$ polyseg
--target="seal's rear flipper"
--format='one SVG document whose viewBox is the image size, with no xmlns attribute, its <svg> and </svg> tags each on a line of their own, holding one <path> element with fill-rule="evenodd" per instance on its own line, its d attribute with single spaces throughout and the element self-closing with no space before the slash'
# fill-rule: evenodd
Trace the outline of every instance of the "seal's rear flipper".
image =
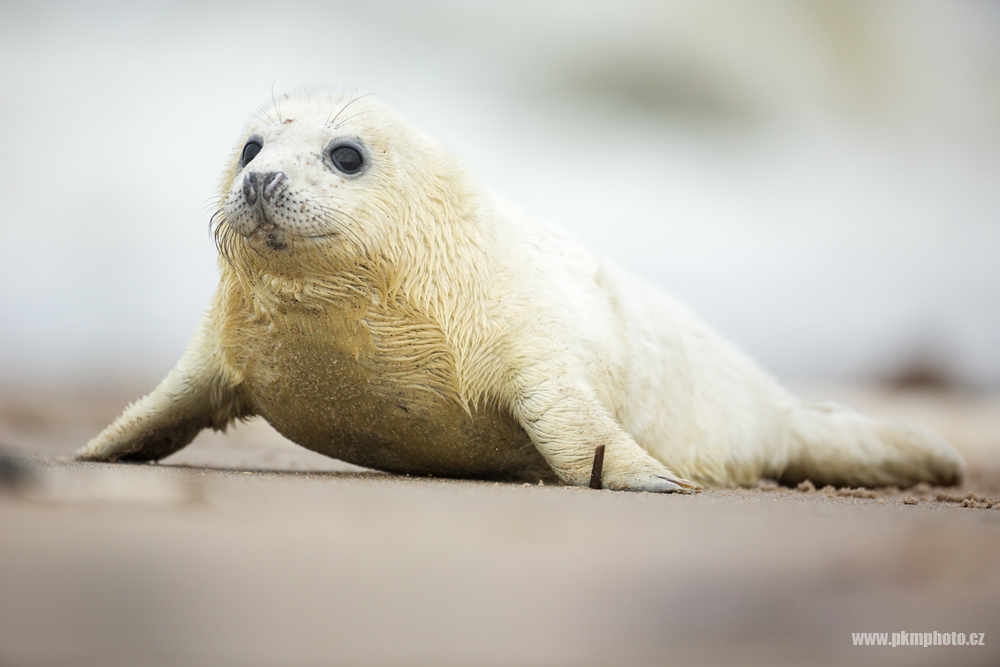
<svg viewBox="0 0 1000 667">
<path fill-rule="evenodd" d="M 787 464 L 780 478 L 783 483 L 794 484 L 807 479 L 817 485 L 854 486 L 895 486 L 906 488 L 920 482 L 926 482 L 937 485 L 954 485 L 961 481 L 964 465 L 958 452 L 937 434 L 901 422 L 873 419 L 844 406 L 833 403 L 801 403 L 790 409 L 789 455 Z"/>
</svg>

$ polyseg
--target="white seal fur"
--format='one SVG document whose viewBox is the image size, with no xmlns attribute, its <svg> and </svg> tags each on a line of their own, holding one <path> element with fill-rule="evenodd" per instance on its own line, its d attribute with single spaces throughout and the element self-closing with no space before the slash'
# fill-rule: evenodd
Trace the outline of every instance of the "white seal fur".
<svg viewBox="0 0 1000 667">
<path fill-rule="evenodd" d="M 443 147 L 373 96 L 309 90 L 286 98 L 247 127 L 224 175 L 215 231 L 220 251 L 221 285 L 180 362 L 154 391 L 134 404 L 77 454 L 85 460 L 155 460 L 182 448 L 203 428 L 223 429 L 234 420 L 260 414 L 285 436 L 305 447 L 352 463 L 395 472 L 481 478 L 541 479 L 554 476 L 573 486 L 588 484 L 597 445 L 606 445 L 602 484 L 610 489 L 668 491 L 711 485 L 748 485 L 765 476 L 792 483 L 807 478 L 818 484 L 908 486 L 920 481 L 949 485 L 961 479 L 962 461 L 939 436 L 905 424 L 869 418 L 842 406 L 797 400 L 678 302 L 594 254 L 569 234 L 527 214 L 486 187 Z M 346 145 L 347 163 L 339 165 L 333 151 Z"/>
</svg>

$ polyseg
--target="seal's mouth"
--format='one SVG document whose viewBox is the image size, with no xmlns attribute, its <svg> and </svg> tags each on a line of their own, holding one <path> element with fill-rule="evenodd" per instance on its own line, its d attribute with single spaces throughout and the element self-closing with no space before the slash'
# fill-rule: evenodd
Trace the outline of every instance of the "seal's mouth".
<svg viewBox="0 0 1000 667">
<path fill-rule="evenodd" d="M 248 231 L 242 231 L 222 218 L 214 227 L 213 232 L 218 250 L 228 260 L 247 250 L 254 250 L 259 253 L 265 251 L 286 253 L 293 252 L 297 247 L 305 249 L 316 243 L 322 243 L 341 235 L 338 231 L 330 230 L 319 233 L 303 233 L 289 229 L 285 226 L 270 220 L 264 220 Z"/>
<path fill-rule="evenodd" d="M 265 261 L 304 252 L 309 254 L 318 250 L 313 247 L 351 237 L 346 220 L 355 221 L 352 217 L 327 203 L 328 197 L 304 194 L 306 189 L 289 188 L 284 174 L 277 172 L 255 180 L 244 180 L 243 187 L 234 187 L 212 219 L 213 232 L 220 255 L 231 264 L 243 264 L 257 256 Z"/>
<path fill-rule="evenodd" d="M 273 231 L 268 232 L 262 232 L 264 237 L 264 243 L 269 249 L 277 251 L 284 250 L 288 245 L 278 234 Z"/>
<path fill-rule="evenodd" d="M 246 240 L 264 245 L 274 250 L 284 249 L 288 246 L 291 239 L 301 239 L 305 240 L 314 239 L 318 240 L 338 236 L 338 231 L 329 231 L 311 234 L 295 231 L 269 220 L 259 224 L 247 233 L 241 234 Z"/>
<path fill-rule="evenodd" d="M 266 208 L 257 208 L 257 216 L 263 219 L 252 229 L 243 235 L 247 240 L 258 241 L 272 250 L 284 250 L 288 245 L 284 237 L 289 233 L 281 229 L 279 225 L 272 219 Z"/>
</svg>

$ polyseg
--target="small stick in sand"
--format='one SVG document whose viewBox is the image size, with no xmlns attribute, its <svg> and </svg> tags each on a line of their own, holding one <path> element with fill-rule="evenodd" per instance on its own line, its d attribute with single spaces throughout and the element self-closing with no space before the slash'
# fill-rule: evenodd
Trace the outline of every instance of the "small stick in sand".
<svg viewBox="0 0 1000 667">
<path fill-rule="evenodd" d="M 596 448 L 590 483 L 590 488 L 598 490 L 602 488 L 602 478 L 603 464 L 605 449 L 605 445 L 601 444 Z"/>
</svg>

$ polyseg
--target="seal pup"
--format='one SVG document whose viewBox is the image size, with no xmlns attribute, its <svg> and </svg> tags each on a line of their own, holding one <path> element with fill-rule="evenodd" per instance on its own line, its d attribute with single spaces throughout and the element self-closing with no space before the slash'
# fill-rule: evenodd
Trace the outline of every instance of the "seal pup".
<svg viewBox="0 0 1000 667">
<path fill-rule="evenodd" d="M 748 485 L 765 476 L 788 482 L 865 486 L 957 483 L 963 470 L 961 458 L 942 438 L 910 425 L 873 419 L 836 404 L 799 401 L 679 303 L 588 250 L 571 235 L 531 216 L 484 185 L 435 140 L 409 124 L 398 111 L 368 94 L 313 90 L 289 96 L 245 128 L 222 179 L 220 205 L 213 219 L 222 280 L 181 361 L 153 392 L 136 402 L 77 454 L 80 460 L 160 460 L 188 444 L 202 428 L 224 429 L 234 420 L 259 415 L 294 443 L 347 462 L 390 472 L 473 478 L 558 479 L 570 485 L 589 485 L 596 448 L 605 444 L 602 485 L 609 489 L 661 492 L 700 488 L 699 484 Z"/>
</svg>

